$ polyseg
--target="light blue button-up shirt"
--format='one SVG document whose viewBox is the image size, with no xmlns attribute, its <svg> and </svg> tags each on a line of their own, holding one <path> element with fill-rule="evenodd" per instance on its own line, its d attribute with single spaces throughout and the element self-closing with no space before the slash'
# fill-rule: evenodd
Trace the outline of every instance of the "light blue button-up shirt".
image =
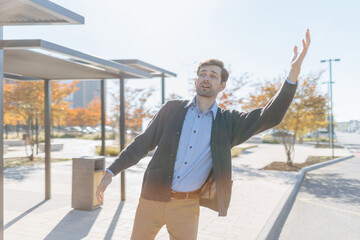
<svg viewBox="0 0 360 240">
<path fill-rule="evenodd" d="M 183 192 L 194 191 L 200 188 L 206 180 L 212 168 L 212 161 L 210 143 L 212 123 L 216 116 L 218 106 L 216 101 L 210 109 L 202 113 L 196 105 L 195 97 L 184 107 L 188 109 L 183 125 L 176 157 L 172 186 L 173 191 Z"/>
</svg>

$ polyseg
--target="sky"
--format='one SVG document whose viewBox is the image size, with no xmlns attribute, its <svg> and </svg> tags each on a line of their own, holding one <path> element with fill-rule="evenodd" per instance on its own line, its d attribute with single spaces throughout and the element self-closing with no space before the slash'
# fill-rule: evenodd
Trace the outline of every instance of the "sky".
<svg viewBox="0 0 360 240">
<path fill-rule="evenodd" d="M 85 25 L 19 26 L 9 26 L 4 28 L 4 39 L 41 39 L 106 59 L 139 59 L 168 70 L 177 74 L 177 78 L 167 78 L 166 83 L 166 94 L 175 93 L 190 99 L 188 79 L 196 77 L 197 63 L 209 58 L 219 58 L 230 68 L 233 78 L 248 72 L 251 82 L 258 82 L 283 76 L 289 71 L 293 45 L 301 46 L 301 39 L 305 37 L 305 31 L 309 27 L 312 41 L 302 68 L 301 74 L 315 73 L 324 71 L 320 82 L 329 82 L 329 63 L 319 63 L 323 59 L 341 58 L 340 62 L 333 63 L 332 72 L 333 82 L 333 94 L 335 121 L 339 122 L 353 120 L 360 120 L 359 104 L 360 100 L 360 76 L 358 72 L 360 47 L 360 1 L 352 0 L 337 1 L 333 0 L 304 0 L 300 1 L 286 0 L 183 0 L 179 1 L 163 0 L 106 0 L 102 1 L 88 0 L 53 0 L 53 2 L 85 17 Z M 128 80 L 128 86 L 160 87 L 160 80 Z M 248 96 L 249 88 L 244 88 L 239 98 Z M 321 84 L 322 93 L 327 93 L 327 84 Z M 160 94 L 155 94 L 155 104 L 160 102 Z M 109 81 L 109 88 L 116 89 Z"/>
</svg>

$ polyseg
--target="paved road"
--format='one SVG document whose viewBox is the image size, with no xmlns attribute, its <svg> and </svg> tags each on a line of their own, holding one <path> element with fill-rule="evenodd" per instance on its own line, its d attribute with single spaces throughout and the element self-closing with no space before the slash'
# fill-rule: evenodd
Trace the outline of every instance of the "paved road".
<svg viewBox="0 0 360 240">
<path fill-rule="evenodd" d="M 296 199 L 293 207 L 284 226 L 279 239 L 288 240 L 288 239 L 295 240 L 309 240 L 313 239 L 320 240 L 324 239 L 329 240 L 336 239 L 347 240 L 360 239 L 360 157 L 355 157 L 340 163 L 310 172 L 306 176 Z"/>
<path fill-rule="evenodd" d="M 357 157 L 360 157 L 360 134 L 356 133 L 338 133 L 338 139 L 339 143 L 343 145 L 348 148 L 349 151 Z"/>
</svg>

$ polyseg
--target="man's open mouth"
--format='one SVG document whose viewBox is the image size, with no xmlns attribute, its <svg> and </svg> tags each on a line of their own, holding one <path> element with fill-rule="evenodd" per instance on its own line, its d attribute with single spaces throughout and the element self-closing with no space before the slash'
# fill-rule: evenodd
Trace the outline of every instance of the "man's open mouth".
<svg viewBox="0 0 360 240">
<path fill-rule="evenodd" d="M 203 88 L 210 89 L 210 86 L 206 85 L 202 85 L 201 87 Z"/>
</svg>

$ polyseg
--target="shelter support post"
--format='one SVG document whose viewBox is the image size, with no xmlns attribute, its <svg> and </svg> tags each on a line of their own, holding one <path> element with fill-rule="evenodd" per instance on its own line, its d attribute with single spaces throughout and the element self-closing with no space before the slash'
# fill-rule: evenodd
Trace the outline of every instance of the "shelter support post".
<svg viewBox="0 0 360 240">
<path fill-rule="evenodd" d="M 165 76 L 163 72 L 161 75 L 161 84 L 162 100 L 162 104 L 166 103 L 165 102 Z"/>
<path fill-rule="evenodd" d="M 105 132 L 105 120 L 106 116 L 105 105 L 105 81 L 103 78 L 100 83 L 101 83 L 101 154 L 99 155 L 105 156 L 105 137 L 106 139 Z"/>
<path fill-rule="evenodd" d="M 3 139 L 3 106 L 4 96 L 3 91 L 4 63 L 4 51 L 1 44 L 0 45 L 0 100 L 0 152 L 0 240 L 4 240 L 4 173 L 3 169 L 4 165 L 3 148 L 4 144 Z M 2 41 L 3 37 L 3 26 L 0 26 L 0 42 Z"/>
<path fill-rule="evenodd" d="M 51 148 L 50 142 L 51 138 L 51 90 L 51 84 L 50 80 L 46 79 L 45 81 L 44 79 L 45 104 L 45 136 L 45 200 L 47 200 L 51 198 Z"/>
<path fill-rule="evenodd" d="M 125 95 L 124 97 L 125 91 L 125 81 L 124 77 L 121 77 L 120 80 L 120 120 L 119 118 L 120 126 L 120 151 L 122 151 L 124 149 L 125 145 Z M 121 201 L 125 201 L 125 171 L 121 172 L 121 179 L 120 177 L 121 185 Z"/>
</svg>

